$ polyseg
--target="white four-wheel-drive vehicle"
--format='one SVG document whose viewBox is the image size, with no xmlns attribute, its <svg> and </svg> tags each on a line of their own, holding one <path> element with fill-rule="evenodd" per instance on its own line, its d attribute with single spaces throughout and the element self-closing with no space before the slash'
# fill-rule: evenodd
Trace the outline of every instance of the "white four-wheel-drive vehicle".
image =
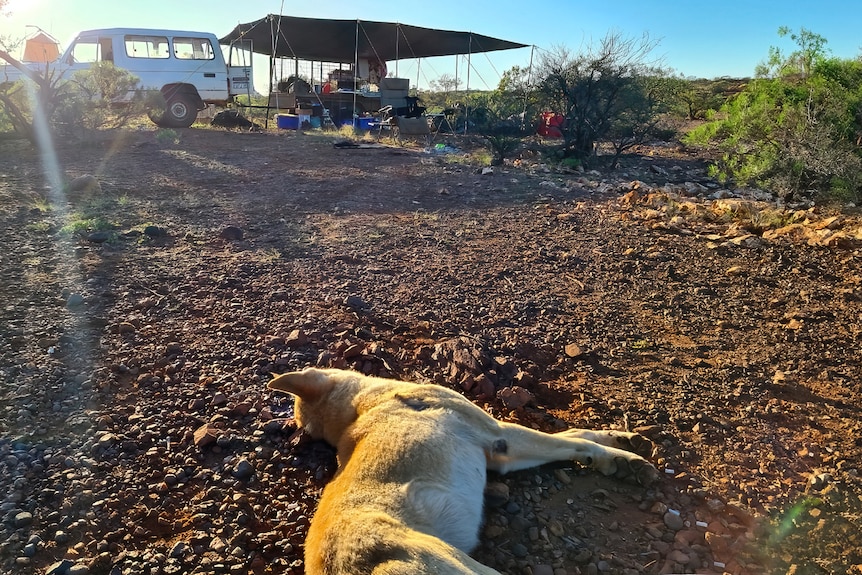
<svg viewBox="0 0 862 575">
<path fill-rule="evenodd" d="M 70 79 L 75 72 L 89 68 L 94 62 L 112 62 L 115 66 L 126 70 L 139 79 L 139 88 L 159 92 L 164 96 L 165 108 L 154 111 L 150 116 L 156 124 L 166 127 L 189 127 L 194 121 L 198 112 L 210 104 L 225 106 L 237 96 L 251 94 L 251 52 L 238 45 L 229 48 L 227 63 L 217 39 L 212 33 L 155 29 L 112 28 L 81 31 L 56 62 L 27 65 L 36 73 L 44 72 L 46 67 L 62 79 Z M 0 72 L 0 82 L 18 80 L 23 74 L 11 65 L 5 65 Z M 231 66 L 228 62 L 241 62 Z"/>
</svg>

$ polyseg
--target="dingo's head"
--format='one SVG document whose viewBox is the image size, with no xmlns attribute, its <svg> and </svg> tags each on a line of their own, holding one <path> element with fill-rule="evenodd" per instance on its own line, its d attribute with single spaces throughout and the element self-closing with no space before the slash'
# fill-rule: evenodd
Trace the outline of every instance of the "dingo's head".
<svg viewBox="0 0 862 575">
<path fill-rule="evenodd" d="M 269 389 L 290 393 L 295 396 L 295 416 L 298 424 L 310 435 L 316 439 L 323 439 L 335 447 L 346 428 L 356 419 L 357 415 L 353 400 L 360 388 L 362 375 L 354 372 L 332 369 L 308 368 L 302 371 L 287 373 L 277 376 L 268 383 Z"/>
</svg>

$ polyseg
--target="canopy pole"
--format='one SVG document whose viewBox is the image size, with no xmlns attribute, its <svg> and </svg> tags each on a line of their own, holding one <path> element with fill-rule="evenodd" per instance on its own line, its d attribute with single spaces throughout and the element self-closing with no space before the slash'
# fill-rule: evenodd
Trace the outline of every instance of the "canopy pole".
<svg viewBox="0 0 862 575">
<path fill-rule="evenodd" d="M 396 58 L 396 62 L 395 77 L 399 77 L 398 71 L 400 58 L 399 54 L 400 44 L 400 23 L 396 23 L 395 33 L 396 35 L 396 41 L 395 46 L 396 50 L 395 54 Z"/>
<path fill-rule="evenodd" d="M 276 57 L 281 27 L 281 20 L 284 10 L 284 0 L 281 0 L 277 26 L 273 27 L 271 18 L 270 24 L 272 43 L 272 49 L 270 75 L 270 82 L 267 106 L 267 126 L 268 128 L 269 110 L 269 98 L 273 92 L 273 78 L 275 70 L 275 64 L 273 58 Z M 279 63 L 281 67 L 280 76 L 283 76 L 284 64 L 283 58 L 279 58 Z M 279 109 L 278 95 L 276 92 L 276 114 Z"/>
<path fill-rule="evenodd" d="M 535 45 L 531 45 L 531 53 L 528 71 L 527 84 L 524 89 L 524 94 L 522 116 L 522 121 L 521 130 L 525 129 L 527 120 L 526 115 L 528 101 L 529 89 L 532 83 L 532 74 Z"/>
<path fill-rule="evenodd" d="M 274 59 L 274 55 L 270 55 L 269 60 L 269 82 L 267 98 L 267 106 L 266 115 L 265 128 L 268 129 L 268 124 L 270 115 L 271 97 L 273 90 L 273 79 L 275 63 Z M 277 95 L 276 98 L 277 101 Z"/>
<path fill-rule="evenodd" d="M 457 97 L 458 87 L 460 82 L 459 69 L 460 55 L 455 54 L 455 85 L 454 89 L 456 98 Z"/>
<path fill-rule="evenodd" d="M 275 63 L 274 56 L 270 54 L 269 61 L 269 95 L 273 94 L 273 79 L 275 71 Z"/>
<path fill-rule="evenodd" d="M 470 32 L 468 46 L 468 50 L 466 88 L 465 109 L 465 122 L 464 133 L 467 134 L 469 130 L 469 93 L 470 87 L 471 67 L 472 45 L 472 32 Z"/>
<path fill-rule="evenodd" d="M 270 67 L 269 71 L 270 81 L 268 98 L 273 92 L 273 82 L 276 71 L 276 60 L 278 41 L 278 32 L 280 28 L 281 19 L 281 13 L 280 11 L 277 25 L 271 15 L 269 18 L 270 28 L 271 44 Z M 276 94 L 276 109 L 278 109 L 278 97 Z M 268 103 L 267 118 L 269 115 L 269 101 Z M 279 63 L 283 66 L 283 62 L 279 59 Z M 280 8 L 283 10 L 283 0 Z"/>
<path fill-rule="evenodd" d="M 357 126 L 357 121 L 355 117 L 357 97 L 358 79 L 357 77 L 358 73 L 358 50 L 360 26 L 360 21 L 358 18 L 356 22 L 355 45 L 353 75 L 354 80 L 353 84 L 353 104 L 351 112 L 351 124 L 355 130 Z"/>
</svg>

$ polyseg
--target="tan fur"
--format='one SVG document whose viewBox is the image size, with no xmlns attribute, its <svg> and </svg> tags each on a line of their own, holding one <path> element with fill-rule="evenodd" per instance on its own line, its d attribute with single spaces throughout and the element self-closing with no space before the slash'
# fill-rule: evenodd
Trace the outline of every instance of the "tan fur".
<svg viewBox="0 0 862 575">
<path fill-rule="evenodd" d="M 454 391 L 435 385 L 419 384 L 369 377 L 350 371 L 312 368 L 278 376 L 269 383 L 269 388 L 296 395 L 296 421 L 313 437 L 325 440 L 337 449 L 339 471 L 324 491 L 309 530 L 305 546 L 305 570 L 310 575 L 400 575 L 497 574 L 495 570 L 478 563 L 467 554 L 476 544 L 487 468 L 503 473 L 560 460 L 570 460 L 591 466 L 604 474 L 647 485 L 659 478 L 656 469 L 634 451 L 652 450 L 649 441 L 634 433 L 570 429 L 553 435 L 498 421 Z"/>
</svg>

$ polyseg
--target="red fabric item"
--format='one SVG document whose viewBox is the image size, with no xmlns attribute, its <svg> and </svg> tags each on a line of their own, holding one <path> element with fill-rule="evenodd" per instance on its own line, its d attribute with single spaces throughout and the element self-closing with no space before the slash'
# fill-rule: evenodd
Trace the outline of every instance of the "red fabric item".
<svg viewBox="0 0 862 575">
<path fill-rule="evenodd" d="M 543 112 L 541 116 L 541 121 L 537 131 L 538 134 L 543 137 L 554 138 L 562 138 L 563 136 L 562 129 L 565 123 L 565 118 L 561 114 L 553 112 Z"/>
</svg>

